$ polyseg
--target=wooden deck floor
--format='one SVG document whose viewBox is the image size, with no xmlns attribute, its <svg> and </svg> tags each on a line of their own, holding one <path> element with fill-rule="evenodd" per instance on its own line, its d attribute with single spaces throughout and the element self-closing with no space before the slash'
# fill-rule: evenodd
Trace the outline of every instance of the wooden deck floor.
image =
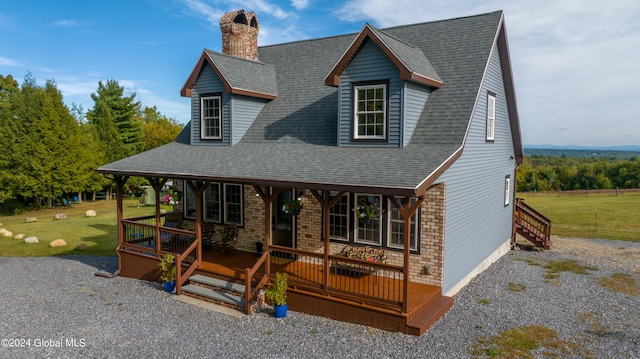
<svg viewBox="0 0 640 359">
<path fill-rule="evenodd" d="M 223 253 L 219 250 L 209 250 L 203 249 L 203 261 L 198 271 L 239 280 L 244 280 L 245 269 L 253 266 L 257 259 L 254 253 L 237 250 L 227 250 Z M 373 289 L 376 293 L 394 292 L 398 294 L 397 301 L 402 304 L 402 296 L 403 292 L 402 283 L 391 281 L 386 278 L 373 275 L 362 275 L 358 276 L 346 275 L 330 271 L 329 277 L 332 287 L 336 287 L 340 284 L 349 289 L 347 298 L 352 299 L 357 306 L 357 296 L 370 296 Z M 290 273 L 289 278 L 289 285 L 307 292 L 321 294 L 323 289 L 317 284 L 322 282 L 324 267 L 310 263 L 302 263 L 289 259 L 272 257 L 271 272 L 281 271 Z M 441 288 L 434 286 L 410 282 L 409 286 L 408 309 L 406 317 L 410 319 L 418 315 L 441 297 Z"/>
</svg>

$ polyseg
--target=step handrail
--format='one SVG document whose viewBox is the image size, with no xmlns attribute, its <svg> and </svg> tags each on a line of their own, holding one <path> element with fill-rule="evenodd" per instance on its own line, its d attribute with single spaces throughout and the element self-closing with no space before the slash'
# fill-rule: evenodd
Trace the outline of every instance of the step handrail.
<svg viewBox="0 0 640 359">
<path fill-rule="evenodd" d="M 262 278 L 258 282 L 255 287 L 253 291 L 252 290 L 251 282 L 253 277 L 266 261 L 269 255 L 268 251 L 265 251 L 251 268 L 245 268 L 245 309 L 247 314 L 250 315 L 252 312 L 251 304 L 254 298 L 256 298 L 259 292 L 264 286 L 268 280 L 268 277 L 266 273 L 264 273 Z"/>
<path fill-rule="evenodd" d="M 524 202 L 524 199 L 520 198 L 516 198 L 516 202 L 515 217 L 514 216 L 515 223 L 530 231 L 534 232 L 535 235 L 541 237 L 544 247 L 550 247 L 551 227 L 551 220 L 547 217 Z"/>
</svg>

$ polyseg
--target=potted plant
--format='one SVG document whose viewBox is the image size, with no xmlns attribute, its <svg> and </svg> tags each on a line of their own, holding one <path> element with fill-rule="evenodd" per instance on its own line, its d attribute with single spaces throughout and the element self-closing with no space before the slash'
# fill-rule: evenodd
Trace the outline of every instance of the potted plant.
<svg viewBox="0 0 640 359">
<path fill-rule="evenodd" d="M 265 294 L 267 298 L 271 301 L 275 311 L 275 318 L 285 318 L 288 307 L 287 302 L 287 295 L 288 281 L 287 274 L 285 273 L 276 272 L 275 280 L 271 286 L 265 290 Z"/>
<path fill-rule="evenodd" d="M 370 202 L 365 199 L 367 198 L 361 198 L 357 206 L 353 210 L 358 218 L 361 225 L 367 224 L 372 220 L 370 219 L 378 218 L 380 214 L 379 208 L 376 202 Z"/>
<path fill-rule="evenodd" d="M 175 288 L 176 269 L 175 256 L 167 253 L 161 259 L 159 265 L 161 272 L 161 278 L 163 282 L 163 287 L 165 292 L 172 293 Z"/>
<path fill-rule="evenodd" d="M 299 197 L 294 200 L 284 204 L 282 208 L 283 212 L 287 214 L 294 215 L 298 215 L 303 207 L 303 203 Z"/>
</svg>

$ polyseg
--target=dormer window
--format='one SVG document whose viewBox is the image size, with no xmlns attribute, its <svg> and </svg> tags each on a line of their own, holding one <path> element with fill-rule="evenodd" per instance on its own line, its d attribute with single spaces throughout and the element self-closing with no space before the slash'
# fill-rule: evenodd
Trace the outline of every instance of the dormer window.
<svg viewBox="0 0 640 359">
<path fill-rule="evenodd" d="M 358 85 L 354 86 L 355 103 L 354 106 L 355 111 L 354 116 L 354 139 L 359 140 L 386 140 L 388 114 L 387 113 L 387 84 L 372 84 L 370 85 Z"/>
<path fill-rule="evenodd" d="M 201 139 L 210 139 L 217 140 L 222 139 L 222 124 L 221 101 L 221 96 L 207 96 L 201 98 Z"/>
</svg>

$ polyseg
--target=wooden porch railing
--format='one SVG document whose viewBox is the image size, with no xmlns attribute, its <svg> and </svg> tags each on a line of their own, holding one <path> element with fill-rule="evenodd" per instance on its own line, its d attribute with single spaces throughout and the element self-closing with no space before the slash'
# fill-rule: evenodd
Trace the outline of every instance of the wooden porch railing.
<svg viewBox="0 0 640 359">
<path fill-rule="evenodd" d="M 176 294 L 179 295 L 181 294 L 181 288 L 184 283 L 199 266 L 200 260 L 197 256 L 197 249 L 198 243 L 194 240 L 192 244 L 188 247 L 181 253 L 174 253 L 176 256 L 176 266 L 177 270 L 176 277 Z"/>
<path fill-rule="evenodd" d="M 329 282 L 324 284 L 324 254 L 273 245 L 269 247 L 272 252 L 271 259 L 271 273 L 283 272 L 288 274 L 290 290 L 315 293 L 319 295 L 332 297 L 386 309 L 401 313 L 403 306 L 404 270 L 403 266 L 398 266 L 353 259 L 338 255 L 329 255 Z M 275 257 L 273 253 L 279 254 Z"/>
<path fill-rule="evenodd" d="M 148 257 L 150 256 L 160 260 L 160 257 L 166 253 L 170 253 L 176 255 L 176 290 L 177 294 L 181 294 L 181 287 L 192 273 L 197 269 L 201 261 L 198 255 L 196 237 L 194 232 L 182 229 L 161 226 L 157 226 L 155 215 L 122 220 L 123 242 L 118 249 L 134 254 Z"/>
<path fill-rule="evenodd" d="M 550 249 L 552 245 L 551 236 L 551 220 L 525 203 L 523 199 L 517 198 L 516 200 L 514 221 L 516 233 L 518 233 L 538 247 L 541 247 L 545 249 Z"/>
<path fill-rule="evenodd" d="M 255 298 L 257 298 L 259 292 L 265 285 L 269 279 L 266 273 L 265 266 L 268 257 L 268 253 L 264 252 L 259 258 L 256 262 L 252 268 L 246 268 L 245 273 L 245 309 L 246 313 L 250 315 L 252 312 L 252 306 L 251 304 Z M 257 280 L 253 290 L 252 289 L 252 284 L 254 281 L 254 277 L 257 273 L 262 275 L 259 280 Z"/>
</svg>

